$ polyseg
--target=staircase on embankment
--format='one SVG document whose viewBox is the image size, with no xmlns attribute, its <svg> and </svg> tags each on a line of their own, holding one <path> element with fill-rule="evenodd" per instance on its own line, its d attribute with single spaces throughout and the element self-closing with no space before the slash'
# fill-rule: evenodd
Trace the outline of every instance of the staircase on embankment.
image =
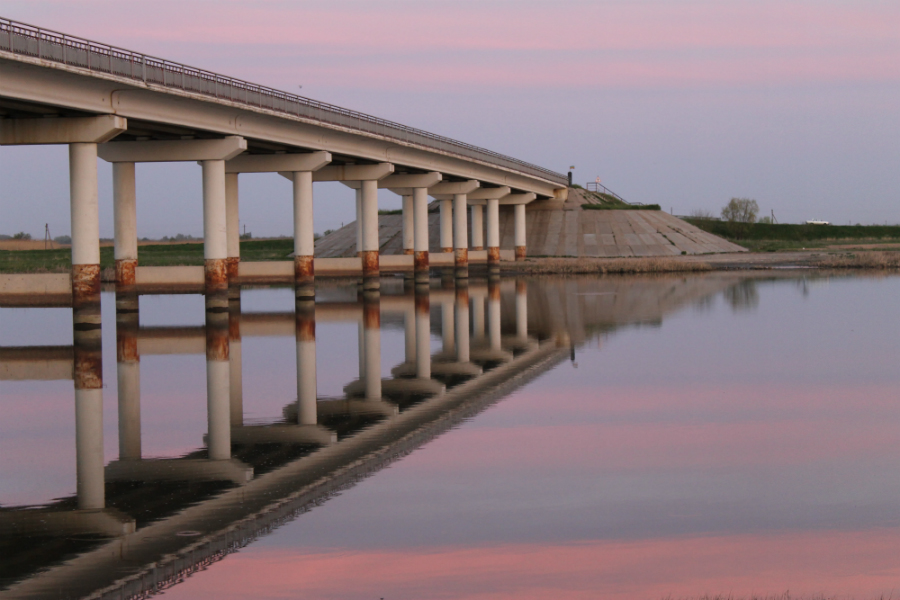
<svg viewBox="0 0 900 600">
<path fill-rule="evenodd" d="M 526 229 L 528 256 L 621 257 L 742 252 L 744 248 L 704 231 L 663 211 L 649 210 L 584 210 L 581 205 L 597 203 L 594 194 L 578 188 L 570 188 L 567 201 L 547 200 L 534 202 L 526 206 Z M 317 240 L 315 250 L 316 257 L 348 257 L 356 255 L 356 225 L 355 221 Z M 384 254 L 402 254 L 402 215 L 379 215 L 380 251 Z M 500 247 L 507 250 L 514 246 L 513 206 L 500 206 Z M 436 202 L 429 217 L 430 252 L 440 252 L 439 215 Z"/>
</svg>

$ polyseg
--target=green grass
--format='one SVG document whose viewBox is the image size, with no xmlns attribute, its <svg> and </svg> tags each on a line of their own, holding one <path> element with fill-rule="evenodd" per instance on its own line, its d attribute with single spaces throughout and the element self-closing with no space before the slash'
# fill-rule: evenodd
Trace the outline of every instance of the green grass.
<svg viewBox="0 0 900 600">
<path fill-rule="evenodd" d="M 65 248 L 54 250 L 37 250 L 15 251 L 0 250 L 0 272 L 11 273 L 65 272 L 71 269 L 71 249 Z M 139 246 L 139 265 L 144 266 L 166 266 L 187 265 L 202 266 L 204 262 L 203 243 L 191 243 L 187 244 L 166 244 Z M 270 240 L 249 240 L 241 242 L 241 260 L 256 261 L 291 260 L 288 256 L 293 250 L 293 240 L 289 238 Z M 113 247 L 101 247 L 101 269 L 114 267 Z"/>
<path fill-rule="evenodd" d="M 748 247 L 755 242 L 766 244 L 777 242 L 785 242 L 784 249 L 793 249 L 792 245 L 797 247 L 811 247 L 812 243 L 818 242 L 825 246 L 837 241 L 847 241 L 872 243 L 885 242 L 900 242 L 900 225 L 826 225 L 788 224 L 771 224 L 755 223 L 747 225 L 740 238 L 741 244 Z M 725 238 L 735 240 L 734 230 L 728 222 L 706 219 L 698 219 L 686 218 L 685 220 L 703 230 Z"/>
</svg>

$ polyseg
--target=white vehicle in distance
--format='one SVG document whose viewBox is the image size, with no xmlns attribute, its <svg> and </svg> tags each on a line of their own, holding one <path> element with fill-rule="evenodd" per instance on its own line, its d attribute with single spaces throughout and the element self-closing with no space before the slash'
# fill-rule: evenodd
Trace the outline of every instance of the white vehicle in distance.
<svg viewBox="0 0 900 600">
<path fill-rule="evenodd" d="M 806 224 L 815 225 L 830 225 L 830 222 L 823 220 L 808 220 L 807 219 Z"/>
</svg>

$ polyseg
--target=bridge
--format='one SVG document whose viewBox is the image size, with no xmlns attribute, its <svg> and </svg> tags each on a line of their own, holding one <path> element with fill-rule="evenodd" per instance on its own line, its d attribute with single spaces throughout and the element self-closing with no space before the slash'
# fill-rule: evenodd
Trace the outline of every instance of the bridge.
<svg viewBox="0 0 900 600">
<path fill-rule="evenodd" d="M 377 289 L 381 263 L 379 256 L 377 190 L 386 188 L 402 196 L 404 255 L 396 265 L 413 269 L 419 282 L 427 280 L 430 265 L 427 217 L 429 196 L 441 202 L 441 253 L 450 255 L 458 277 L 467 278 L 470 245 L 467 224 L 471 210 L 473 258 L 495 267 L 500 261 L 499 210 L 504 205 L 516 215 L 515 256 L 525 258 L 525 204 L 542 199 L 566 199 L 567 176 L 485 149 L 347 109 L 133 51 L 0 18 L 0 145 L 67 144 L 69 151 L 72 257 L 71 285 L 73 306 L 95 302 L 100 285 L 97 186 L 97 157 L 113 165 L 116 284 L 127 287 L 167 278 L 138 266 L 135 163 L 198 161 L 203 193 L 204 268 L 202 282 L 207 294 L 221 291 L 237 281 L 241 271 L 238 220 L 238 182 L 240 173 L 273 173 L 293 181 L 294 280 L 299 298 L 313 297 L 316 267 L 362 273 L 366 289 Z M 313 183 L 339 180 L 355 191 L 358 256 L 349 262 L 314 260 Z M 23 290 L 41 288 L 25 282 Z"/>
</svg>

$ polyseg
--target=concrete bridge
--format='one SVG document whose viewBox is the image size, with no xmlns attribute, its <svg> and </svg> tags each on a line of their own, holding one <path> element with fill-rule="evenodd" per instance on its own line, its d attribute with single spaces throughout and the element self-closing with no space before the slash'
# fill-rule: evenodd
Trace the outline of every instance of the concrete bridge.
<svg viewBox="0 0 900 600">
<path fill-rule="evenodd" d="M 466 278 L 470 246 L 484 254 L 477 259 L 496 266 L 500 260 L 499 205 L 515 205 L 515 253 L 525 257 L 525 204 L 541 199 L 565 199 L 567 176 L 520 160 L 403 125 L 295 95 L 158 58 L 0 18 L 0 145 L 67 144 L 69 153 L 72 254 L 72 303 L 77 306 L 95 301 L 99 288 L 99 237 L 96 158 L 113 164 L 116 283 L 125 287 L 136 285 L 138 260 L 136 219 L 135 162 L 197 161 L 203 184 L 204 286 L 207 294 L 224 290 L 239 275 L 238 184 L 240 173 L 277 173 L 293 181 L 294 230 L 294 276 L 298 297 L 313 297 L 315 268 L 314 256 L 313 182 L 341 181 L 354 190 L 358 257 L 333 268 L 361 272 L 367 289 L 378 288 L 379 261 L 377 189 L 388 189 L 403 197 L 404 255 L 420 281 L 427 279 L 429 266 L 427 211 L 428 196 L 441 202 L 441 250 L 451 256 L 458 276 Z M 42 285 L 20 277 L 17 285 L 26 290 Z M 474 238 L 470 244 L 466 225 L 471 208 Z M 145 269 L 144 279 L 155 280 Z"/>
</svg>

